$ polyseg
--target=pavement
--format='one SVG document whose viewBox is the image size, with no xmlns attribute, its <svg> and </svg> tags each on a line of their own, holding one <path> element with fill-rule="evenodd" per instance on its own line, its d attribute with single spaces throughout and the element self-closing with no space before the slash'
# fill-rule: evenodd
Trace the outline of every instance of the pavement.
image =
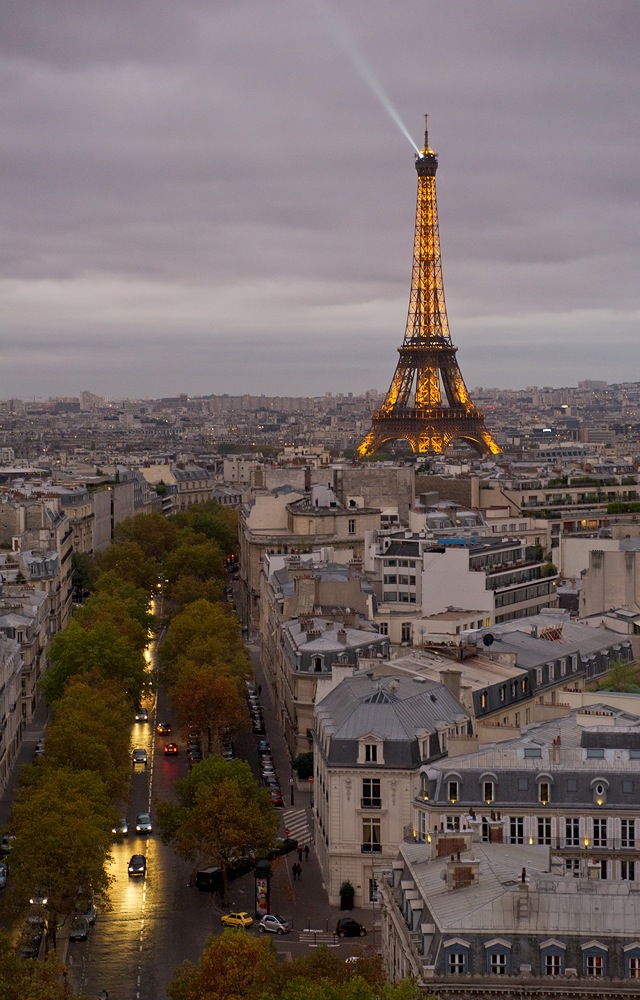
<svg viewBox="0 0 640 1000">
<path fill-rule="evenodd" d="M 311 801 L 311 783 L 296 781 L 293 787 L 294 804 L 291 806 L 291 787 L 288 782 L 292 771 L 288 749 L 279 730 L 273 690 L 261 664 L 259 645 L 250 641 L 248 648 L 252 661 L 255 680 L 261 689 L 260 698 L 266 731 L 266 737 L 270 742 L 276 771 L 280 778 L 285 804 L 281 817 L 279 835 L 284 837 L 286 833 L 298 840 L 300 846 L 309 845 L 308 861 L 303 854 L 300 864 L 302 869 L 300 880 L 294 880 L 292 867 L 298 860 L 297 852 L 275 858 L 272 863 L 271 894 L 271 912 L 282 914 L 290 923 L 294 932 L 278 942 L 282 951 L 292 947 L 296 955 L 305 952 L 317 942 L 305 931 L 314 930 L 324 935 L 335 930 L 337 920 L 342 916 L 350 916 L 367 927 L 367 937 L 347 939 L 335 943 L 347 954 L 375 950 L 375 925 L 380 917 L 373 907 L 354 909 L 347 913 L 341 913 L 338 907 L 330 905 L 315 850 Z M 252 911 L 254 886 L 251 875 L 230 884 L 230 900 L 232 906 Z M 330 942 L 318 937 L 317 943 L 334 943 L 333 938 Z M 298 946 L 298 935 L 303 931 L 303 942 Z"/>
<path fill-rule="evenodd" d="M 4 830 L 8 825 L 15 796 L 20 783 L 20 775 L 21 765 L 31 763 L 38 742 L 44 734 L 48 713 L 44 697 L 41 693 L 39 702 L 32 722 L 22 728 L 22 739 L 15 765 L 12 769 L 7 782 L 0 796 L 0 830 Z"/>
</svg>

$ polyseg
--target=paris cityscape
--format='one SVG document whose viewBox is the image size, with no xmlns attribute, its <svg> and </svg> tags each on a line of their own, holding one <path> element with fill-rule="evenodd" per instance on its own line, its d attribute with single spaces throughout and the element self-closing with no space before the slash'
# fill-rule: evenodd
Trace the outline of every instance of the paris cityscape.
<svg viewBox="0 0 640 1000">
<path fill-rule="evenodd" d="M 301 49 L 286 49 L 254 0 L 213 12 L 190 0 L 178 14 L 166 3 L 89 10 L 85 25 L 64 0 L 59 24 L 38 3 L 6 16 L 1 66 L 17 68 L 5 111 L 25 116 L 7 162 L 12 194 L 3 282 L 7 327 L 0 395 L 0 993 L 7 1000 L 242 1000 L 417 1000 L 423 998 L 640 997 L 640 415 L 633 217 L 626 172 L 638 151 L 621 137 L 628 105 L 601 125 L 612 141 L 611 188 L 597 207 L 587 176 L 606 158 L 590 132 L 598 85 L 616 68 L 615 91 L 634 79 L 638 28 L 629 2 L 585 3 L 593 22 L 545 0 L 527 9 L 489 0 L 484 21 L 472 4 L 408 6 L 421 28 L 414 39 L 394 16 L 348 0 L 343 11 L 319 1 L 291 22 L 286 0 L 276 1 L 276 25 L 288 23 Z M 203 81 L 220 83 L 208 125 L 232 121 L 238 68 L 224 44 L 240 58 L 247 80 L 275 97 L 299 63 L 297 85 L 318 108 L 320 133 L 292 169 L 272 106 L 257 132 L 229 173 L 194 169 L 212 148 L 196 120 Z M 442 40 L 429 73 L 430 110 L 418 129 L 398 112 L 416 101 L 411 59 L 387 92 L 368 54 L 432 37 Z M 480 79 L 495 96 L 510 81 L 509 100 L 483 112 L 490 150 L 472 106 Z M 54 110 L 57 127 L 40 147 L 52 170 L 43 182 L 35 138 L 44 112 Z M 542 207 L 539 167 L 556 153 L 558 189 Z M 104 195 L 87 206 L 86 165 L 99 163 Z M 542 64 L 554 75 L 547 121 L 528 108 L 548 87 Z M 463 115 L 446 55 L 459 39 Z M 405 147 L 402 170 L 381 136 L 381 120 Z M 313 196 L 304 222 L 295 212 L 302 170 Z M 583 93 L 568 86 L 565 55 L 571 70 L 593 69 Z M 548 150 L 523 140 L 532 122 L 559 146 Z M 194 205 L 213 177 L 214 212 L 200 218 Z M 333 136 L 331 109 L 340 89 L 346 119 Z M 325 218 L 319 205 L 357 179 L 358 197 L 337 195 Z M 264 169 L 262 205 L 245 185 Z M 274 50 L 252 66 L 257 43 L 271 38 Z M 499 118 L 508 118 L 514 134 L 501 142 Z M 193 190 L 169 182 L 168 162 Z M 452 125 L 467 122 L 466 149 Z"/>
</svg>

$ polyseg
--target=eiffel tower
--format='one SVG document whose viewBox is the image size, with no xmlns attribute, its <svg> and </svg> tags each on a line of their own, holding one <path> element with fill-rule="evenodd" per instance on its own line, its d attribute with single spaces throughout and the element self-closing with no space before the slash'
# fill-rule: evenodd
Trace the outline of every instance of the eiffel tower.
<svg viewBox="0 0 640 1000">
<path fill-rule="evenodd" d="M 456 361 L 457 348 L 452 344 L 448 325 L 441 265 L 435 180 L 438 163 L 437 156 L 429 146 L 426 114 L 424 145 L 415 161 L 418 183 L 411 293 L 406 328 L 397 368 L 383 404 L 373 415 L 371 429 L 357 449 L 361 457 L 375 453 L 386 442 L 403 439 L 408 441 L 414 453 L 441 453 L 455 439 L 464 439 L 482 454 L 497 454 L 501 450 L 485 426 L 482 414 L 473 404 Z"/>
</svg>

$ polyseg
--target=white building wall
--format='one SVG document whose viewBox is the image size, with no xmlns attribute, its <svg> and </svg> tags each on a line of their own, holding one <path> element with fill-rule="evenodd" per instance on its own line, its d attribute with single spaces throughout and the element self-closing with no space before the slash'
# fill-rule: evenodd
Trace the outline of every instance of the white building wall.
<svg viewBox="0 0 640 1000">
<path fill-rule="evenodd" d="M 451 607 L 489 612 L 493 612 L 493 593 L 486 589 L 486 577 L 484 572 L 474 572 L 469 570 L 469 557 L 468 550 L 451 548 L 440 552 L 426 552 L 423 557 L 422 586 L 422 615 L 427 616 L 440 613 Z"/>
</svg>

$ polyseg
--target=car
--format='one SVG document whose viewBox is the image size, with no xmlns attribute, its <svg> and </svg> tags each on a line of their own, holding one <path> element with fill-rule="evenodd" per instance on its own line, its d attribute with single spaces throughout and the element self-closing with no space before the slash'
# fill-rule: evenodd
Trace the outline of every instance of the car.
<svg viewBox="0 0 640 1000">
<path fill-rule="evenodd" d="M 160 722 L 157 726 L 157 733 L 161 735 L 168 735 L 172 733 L 172 728 L 170 723 L 166 722 Z"/>
<path fill-rule="evenodd" d="M 294 838 L 287 837 L 283 838 L 277 838 L 274 842 L 273 847 L 269 850 L 267 855 L 269 859 L 287 854 L 297 849 L 298 845 L 298 840 Z"/>
<path fill-rule="evenodd" d="M 146 877 L 146 857 L 141 854 L 133 854 L 128 865 L 128 873 L 129 877 Z"/>
<path fill-rule="evenodd" d="M 337 921 L 335 934 L 340 937 L 366 936 L 366 928 L 359 922 L 351 918 L 342 918 Z"/>
<path fill-rule="evenodd" d="M 10 834 L 4 834 L 0 842 L 0 853 L 4 855 L 9 853 L 13 848 L 15 837 Z"/>
<path fill-rule="evenodd" d="M 142 748 L 135 748 L 132 753 L 132 763 L 134 767 L 137 765 L 142 765 L 146 767 L 147 763 L 147 751 Z"/>
<path fill-rule="evenodd" d="M 97 917 L 97 912 L 93 902 L 91 901 L 84 904 L 80 903 L 76 905 L 76 915 L 86 919 L 90 927 L 95 924 Z"/>
<path fill-rule="evenodd" d="M 258 929 L 261 933 L 268 932 L 280 935 L 287 934 L 290 930 L 290 925 L 285 919 L 277 914 L 268 914 L 263 916 L 258 925 Z"/>
<path fill-rule="evenodd" d="M 174 742 L 169 742 L 164 747 L 164 754 L 168 756 L 170 755 L 174 755 L 178 754 L 179 750 L 178 745 Z"/>
<path fill-rule="evenodd" d="M 271 789 L 271 801 L 272 805 L 276 808 L 284 808 L 284 802 L 281 790 L 277 789 Z"/>
<path fill-rule="evenodd" d="M 225 746 L 222 751 L 222 755 L 224 759 L 229 761 L 234 759 L 235 757 L 233 746 Z"/>
<path fill-rule="evenodd" d="M 222 925 L 228 927 L 247 928 L 253 925 L 253 919 L 250 914 L 244 911 L 240 911 L 238 912 L 234 912 L 221 916 L 221 921 Z"/>
<path fill-rule="evenodd" d="M 140 707 L 136 710 L 135 717 L 135 721 L 141 723 L 148 722 L 148 711 L 146 708 Z"/>
<path fill-rule="evenodd" d="M 259 754 L 267 753 L 265 754 L 271 754 L 271 748 L 270 743 L 267 739 L 263 739 L 258 742 L 257 749 Z"/>
<path fill-rule="evenodd" d="M 271 791 L 277 790 L 281 790 L 279 780 L 276 775 L 265 775 L 263 778 L 263 782 L 266 787 Z"/>
<path fill-rule="evenodd" d="M 224 885 L 222 870 L 216 866 L 211 866 L 200 870 L 196 874 L 195 879 L 195 883 L 198 888 L 205 891 L 209 891 L 222 892 Z"/>
<path fill-rule="evenodd" d="M 264 778 L 267 775 L 274 774 L 276 773 L 275 764 L 271 761 L 261 761 L 260 765 L 260 769 Z"/>
<path fill-rule="evenodd" d="M 122 817 L 118 822 L 112 829 L 112 833 L 115 835 L 127 836 L 128 832 L 128 824 L 126 818 Z"/>
<path fill-rule="evenodd" d="M 89 931 L 89 921 L 83 915 L 76 915 L 73 920 L 69 934 L 69 941 L 82 941 L 87 940 Z"/>
<path fill-rule="evenodd" d="M 252 721 L 252 732 L 257 735 L 264 734 L 265 732 L 265 727 L 264 722 L 262 718 L 253 718 Z"/>
<path fill-rule="evenodd" d="M 139 813 L 136 818 L 136 823 L 135 828 L 137 833 L 146 834 L 152 833 L 152 822 L 149 813 Z"/>
<path fill-rule="evenodd" d="M 46 906 L 48 903 L 48 895 L 44 890 L 39 890 L 31 896 L 29 901 L 31 905 L 42 907 Z"/>
<path fill-rule="evenodd" d="M 0 862 L 0 890 L 6 888 L 7 881 L 8 877 L 8 866 L 6 862 Z"/>
</svg>

